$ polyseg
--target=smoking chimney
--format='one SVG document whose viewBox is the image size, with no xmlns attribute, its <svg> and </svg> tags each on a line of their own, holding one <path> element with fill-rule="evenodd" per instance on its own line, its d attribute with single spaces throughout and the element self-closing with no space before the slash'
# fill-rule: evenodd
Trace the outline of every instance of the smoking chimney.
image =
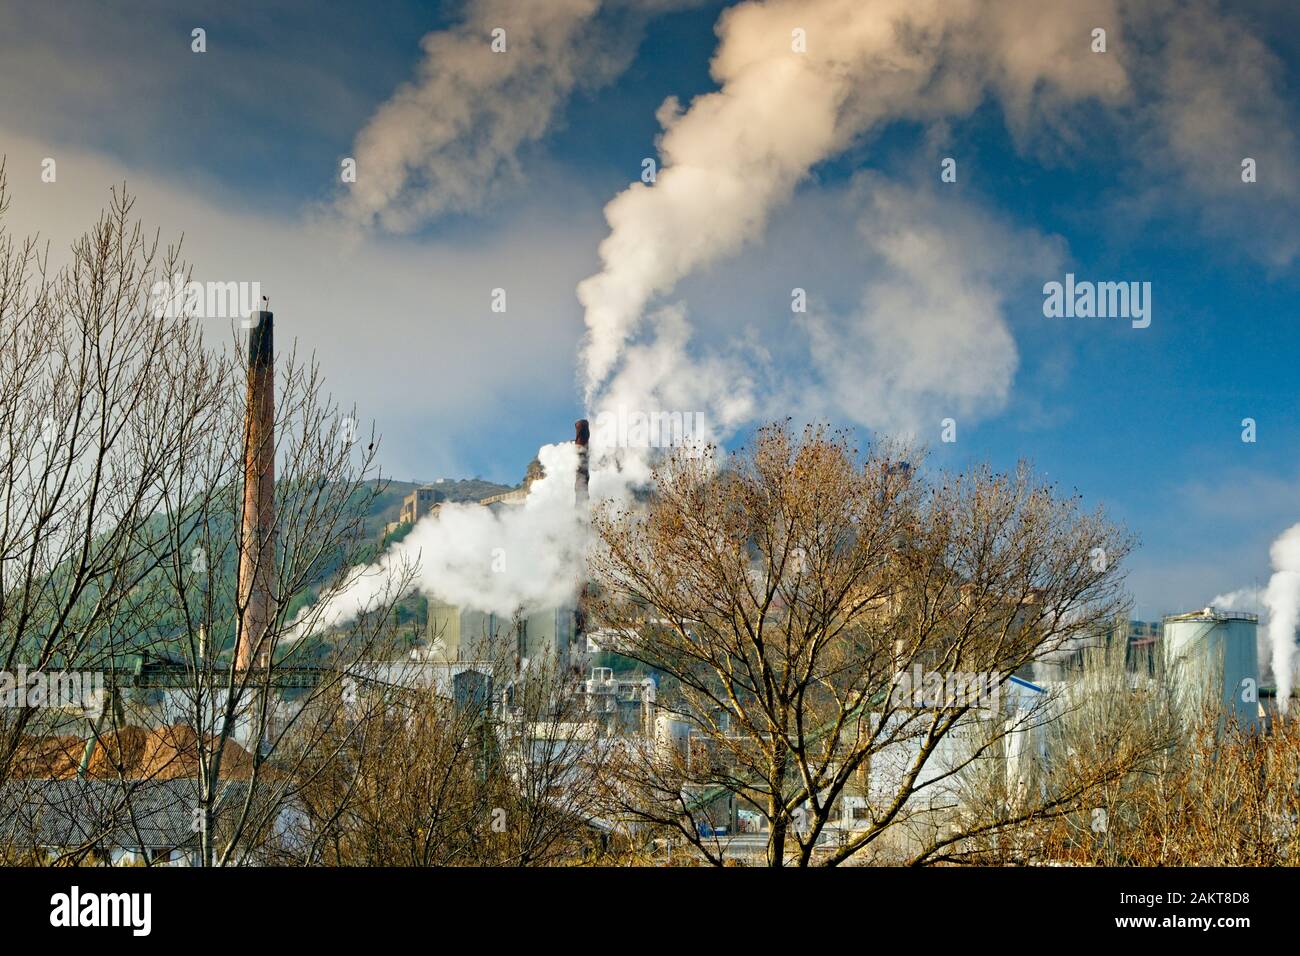
<svg viewBox="0 0 1300 956">
<path fill-rule="evenodd" d="M 274 499 L 274 374 L 273 313 L 264 310 L 253 313 L 257 323 L 250 331 L 244 459 L 244 495 L 238 581 L 240 625 L 236 656 L 238 669 L 245 670 L 251 665 L 267 666 L 271 648 L 261 646 L 270 621 L 275 554 Z"/>
<path fill-rule="evenodd" d="M 578 462 L 575 480 L 575 497 L 577 502 L 582 503 L 588 501 L 589 471 L 589 453 L 588 446 L 590 433 L 588 420 L 582 419 L 575 422 L 575 442 L 578 448 Z"/>
<path fill-rule="evenodd" d="M 585 418 L 575 422 L 575 442 L 578 452 L 578 460 L 575 478 L 575 504 L 584 509 L 589 499 L 589 422 Z M 569 650 L 568 659 L 569 666 L 576 669 L 580 661 L 584 660 L 583 653 L 586 646 L 587 611 L 587 587 L 585 582 L 579 586 L 574 609 L 574 628 L 573 641 Z"/>
</svg>

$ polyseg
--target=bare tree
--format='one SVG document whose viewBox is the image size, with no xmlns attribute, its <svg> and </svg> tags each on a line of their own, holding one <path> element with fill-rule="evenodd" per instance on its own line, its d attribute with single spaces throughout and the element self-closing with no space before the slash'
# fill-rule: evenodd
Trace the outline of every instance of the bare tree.
<svg viewBox="0 0 1300 956">
<path fill-rule="evenodd" d="M 363 731 L 350 742 L 348 757 L 307 791 L 313 837 L 305 861 L 335 865 L 478 866 L 535 866 L 582 859 L 602 851 L 604 829 L 597 814 L 607 745 L 587 717 L 578 688 L 566 669 L 536 657 L 523 668 L 505 649 L 506 641 L 491 640 L 497 651 L 482 661 L 429 665 L 444 672 L 442 679 L 422 681 L 418 664 L 385 668 L 385 683 L 374 683 L 359 698 L 378 706 Z M 451 672 L 473 679 L 456 689 Z"/>
<path fill-rule="evenodd" d="M 1159 679 L 1128 669 L 1127 636 L 1121 629 L 1118 639 L 1107 640 L 1100 634 L 1076 650 L 1080 663 L 1051 693 L 1025 730 L 990 749 L 995 759 L 974 764 L 962 772 L 959 791 L 966 825 L 960 840 L 947 844 L 940 857 L 947 862 L 1019 865 L 1106 859 L 1115 842 L 1106 834 L 1124 826 L 1125 808 L 1152 779 L 1167 772 L 1178 735 L 1169 689 Z"/>
<path fill-rule="evenodd" d="M 1203 696 L 1172 686 L 1178 679 L 1157 665 L 1155 677 L 1111 683 L 1110 693 L 1097 693 L 1097 679 L 1086 673 L 1072 690 L 1080 702 L 1075 718 L 1061 722 L 1051 746 L 1060 756 L 1058 774 L 1089 773 L 1115 749 L 1142 747 L 1142 739 L 1155 736 L 1161 744 L 1127 774 L 1103 787 L 1089 806 L 1045 820 L 1024 842 L 1027 860 L 1114 866 L 1272 866 L 1300 864 L 1300 741 L 1294 721 L 1279 719 L 1266 728 L 1245 725 L 1225 714 L 1217 691 Z"/>
<path fill-rule="evenodd" d="M 70 263 L 52 276 L 34 238 L 18 242 L 2 228 L 7 199 L 0 167 L 0 427 L 3 516 L 0 520 L 0 670 L 107 670 L 142 612 L 135 599 L 142 583 L 168 559 L 168 532 L 155 518 L 177 492 L 173 477 L 227 386 L 223 370 L 202 350 L 200 331 L 191 323 L 146 320 L 141 307 L 155 276 L 181 269 L 176 249 L 162 255 L 129 218 L 131 200 L 119 192 L 98 224 L 72 246 Z M 0 719 L 0 783 L 6 779 L 27 735 L 48 733 L 70 723 L 69 713 L 20 701 Z"/>
<path fill-rule="evenodd" d="M 760 815 L 769 865 L 837 863 L 874 854 L 911 862 L 936 860 L 970 833 L 951 808 L 961 774 L 1037 719 L 1031 708 L 1008 721 L 1000 707 L 986 715 L 990 696 L 1006 698 L 1012 675 L 1040 656 L 1093 631 L 1122 605 L 1120 564 L 1131 543 L 1099 514 L 1081 514 L 1076 501 L 1034 481 L 1026 467 L 1007 477 L 978 467 L 965 474 L 923 480 L 915 450 L 882 444 L 860 456 L 844 436 L 810 428 L 799 439 L 779 424 L 760 431 L 753 446 L 720 463 L 711 456 L 674 455 L 656 470 L 645 510 L 607 507 L 592 518 L 601 542 L 592 564 L 602 592 L 596 615 L 620 636 L 617 650 L 661 672 L 661 737 L 677 738 L 677 746 L 625 752 L 614 791 L 624 817 L 686 842 L 710 862 L 723 863 L 726 843 L 717 833 L 740 808 Z M 1004 829 L 1080 795 L 1074 789 L 1007 805 L 997 819 L 971 825 Z M 936 811 L 957 822 L 917 836 L 917 825 Z M 852 827 L 840 826 L 847 796 L 859 799 Z"/>
<path fill-rule="evenodd" d="M 111 703 L 90 717 L 27 705 L 4 713 L 0 743 L 0 779 L 56 731 L 89 740 L 75 774 L 116 780 L 122 800 L 111 824 L 138 828 L 135 799 L 153 780 L 181 775 L 193 780 L 192 814 L 202 863 L 225 864 L 253 859 L 256 849 L 274 842 L 303 787 L 337 755 L 356 726 L 340 719 L 343 681 L 359 662 L 388 653 L 392 606 L 408 589 L 410 568 L 396 567 L 370 607 L 347 629 L 325 629 L 311 600 L 374 555 L 366 520 L 383 485 L 376 466 L 376 437 L 358 439 L 355 418 L 326 396 L 318 367 L 291 349 L 277 363 L 273 457 L 277 476 L 269 519 L 276 531 L 274 548 L 251 552 L 271 564 L 264 627 L 252 636 L 243 630 L 250 594 L 238 586 L 248 448 L 248 357 L 239 334 L 225 343 L 184 310 L 160 309 L 156 290 L 190 274 L 176 245 L 162 253 L 132 218 L 132 199 L 122 189 L 94 229 L 73 244 L 67 265 L 51 275 L 33 240 L 19 243 L 0 231 L 0 440 L 4 441 L 4 517 L 0 529 L 0 670 L 78 669 L 104 673 Z M 154 729 L 148 752 L 170 754 L 151 764 L 122 742 L 137 722 Z M 242 665 L 234 650 L 242 639 L 251 642 L 253 666 Z M 0 226 L 5 203 L 0 170 Z"/>
</svg>

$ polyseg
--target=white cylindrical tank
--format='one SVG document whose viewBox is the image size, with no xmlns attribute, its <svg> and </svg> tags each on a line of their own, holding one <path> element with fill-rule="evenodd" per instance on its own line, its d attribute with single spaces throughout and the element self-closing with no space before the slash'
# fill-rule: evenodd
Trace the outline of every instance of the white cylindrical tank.
<svg viewBox="0 0 1300 956">
<path fill-rule="evenodd" d="M 1224 612 L 1209 606 L 1203 610 L 1164 618 L 1163 642 L 1167 675 L 1175 684 L 1180 699 L 1191 704 L 1203 699 L 1201 693 L 1217 697 L 1224 709 L 1245 726 L 1258 726 L 1258 670 L 1256 644 L 1258 615 L 1236 612 Z"/>
<path fill-rule="evenodd" d="M 658 713 L 655 719 L 655 748 L 658 759 L 671 762 L 674 752 L 684 759 L 688 756 L 689 741 L 691 726 L 689 722 L 678 715 L 668 712 Z"/>
</svg>

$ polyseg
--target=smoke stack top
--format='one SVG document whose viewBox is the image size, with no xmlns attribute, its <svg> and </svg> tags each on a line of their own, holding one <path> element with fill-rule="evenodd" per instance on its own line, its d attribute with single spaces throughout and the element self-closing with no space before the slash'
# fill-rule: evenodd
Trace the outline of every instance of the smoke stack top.
<svg viewBox="0 0 1300 956">
<path fill-rule="evenodd" d="M 261 309 L 250 316 L 255 322 L 250 331 L 249 340 L 249 361 L 250 379 L 254 369 L 270 368 L 274 362 L 273 341 L 273 313 Z"/>
</svg>

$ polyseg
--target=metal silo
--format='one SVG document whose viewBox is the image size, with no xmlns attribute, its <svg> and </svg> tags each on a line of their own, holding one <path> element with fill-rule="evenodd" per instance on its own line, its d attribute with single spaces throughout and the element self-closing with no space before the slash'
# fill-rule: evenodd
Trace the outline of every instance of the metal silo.
<svg viewBox="0 0 1300 956">
<path fill-rule="evenodd" d="M 1256 643 L 1258 618 L 1255 614 L 1218 611 L 1211 606 L 1202 610 L 1164 618 L 1163 639 L 1167 677 L 1173 682 L 1180 702 L 1194 706 L 1208 698 L 1215 699 L 1244 726 L 1258 726 L 1258 673 Z"/>
</svg>

